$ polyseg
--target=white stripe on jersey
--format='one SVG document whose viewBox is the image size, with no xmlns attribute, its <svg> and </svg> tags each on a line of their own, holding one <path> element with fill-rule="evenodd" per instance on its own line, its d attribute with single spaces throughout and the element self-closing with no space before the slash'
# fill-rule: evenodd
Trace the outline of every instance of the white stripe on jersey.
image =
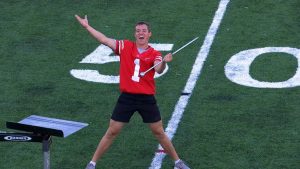
<svg viewBox="0 0 300 169">
<path fill-rule="evenodd" d="M 118 47 L 119 55 L 121 55 L 121 50 L 122 46 L 121 48 L 122 40 L 120 40 L 118 44 Z"/>
<path fill-rule="evenodd" d="M 124 41 L 122 39 L 121 44 L 121 50 L 125 49 L 124 48 Z"/>
</svg>

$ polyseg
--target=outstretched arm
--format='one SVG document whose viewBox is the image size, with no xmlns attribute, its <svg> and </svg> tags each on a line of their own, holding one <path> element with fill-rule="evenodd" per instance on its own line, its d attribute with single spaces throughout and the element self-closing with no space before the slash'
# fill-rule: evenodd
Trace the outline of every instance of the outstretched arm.
<svg viewBox="0 0 300 169">
<path fill-rule="evenodd" d="M 116 48 L 116 44 L 115 40 L 107 37 L 102 33 L 96 30 L 92 27 L 90 26 L 88 22 L 87 16 L 86 14 L 84 18 L 79 17 L 81 16 L 75 15 L 76 18 L 81 25 L 96 39 L 101 43 L 109 47 L 110 47 L 114 52 Z"/>
<path fill-rule="evenodd" d="M 163 72 L 166 66 L 166 65 L 167 62 L 171 62 L 172 60 L 172 55 L 173 54 L 169 53 L 168 54 L 164 56 L 162 63 L 158 65 L 155 67 L 155 71 L 160 74 L 161 73 Z M 154 65 L 158 63 L 159 63 L 159 61 L 155 61 L 154 64 Z"/>
</svg>

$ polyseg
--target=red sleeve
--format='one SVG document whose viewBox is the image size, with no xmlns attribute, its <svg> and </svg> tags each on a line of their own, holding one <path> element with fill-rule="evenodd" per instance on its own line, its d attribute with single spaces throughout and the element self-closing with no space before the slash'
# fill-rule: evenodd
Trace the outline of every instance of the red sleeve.
<svg viewBox="0 0 300 169">
<path fill-rule="evenodd" d="M 127 40 L 116 40 L 116 48 L 114 52 L 116 53 L 114 54 L 121 55 L 125 45 L 124 45 Z"/>
<path fill-rule="evenodd" d="M 116 47 L 114 53 L 118 55 L 119 55 L 119 49 L 118 51 L 119 47 L 119 40 L 116 40 Z"/>
<path fill-rule="evenodd" d="M 159 61 L 162 61 L 162 54 L 160 52 L 156 51 L 155 55 L 155 59 L 153 60 L 157 61 L 155 60 Z"/>
<path fill-rule="evenodd" d="M 133 44 L 134 43 L 128 40 L 116 40 L 116 50 L 114 51 L 115 53 L 116 54 L 120 56 L 122 55 L 123 51 L 125 51 L 124 49 L 126 45 L 126 48 L 130 48 Z"/>
</svg>

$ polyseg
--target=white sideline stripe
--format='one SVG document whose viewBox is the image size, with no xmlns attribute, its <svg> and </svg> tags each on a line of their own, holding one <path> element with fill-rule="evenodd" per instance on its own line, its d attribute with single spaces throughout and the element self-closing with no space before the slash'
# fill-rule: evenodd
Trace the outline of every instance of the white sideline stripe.
<svg viewBox="0 0 300 169">
<path fill-rule="evenodd" d="M 219 4 L 218 10 L 216 12 L 212 23 L 205 38 L 204 42 L 198 54 L 190 75 L 185 87 L 183 91 L 185 93 L 191 93 L 188 95 L 182 95 L 179 99 L 175 107 L 175 109 L 170 120 L 169 119 L 168 125 L 165 131 L 168 136 L 171 140 L 176 132 L 179 123 L 181 119 L 184 112 L 184 110 L 192 93 L 197 81 L 202 69 L 204 62 L 206 59 L 208 55 L 215 36 L 218 30 L 220 24 L 222 20 L 228 4 L 231 0 L 221 0 Z M 156 153 L 149 168 L 150 169 L 160 169 L 164 158 L 167 155 L 164 153 Z M 161 145 L 158 145 L 158 149 L 161 149 Z"/>
</svg>

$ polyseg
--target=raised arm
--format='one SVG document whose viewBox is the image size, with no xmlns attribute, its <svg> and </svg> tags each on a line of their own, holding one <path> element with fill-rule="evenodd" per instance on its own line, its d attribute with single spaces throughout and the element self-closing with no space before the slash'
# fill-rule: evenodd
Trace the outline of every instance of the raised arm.
<svg viewBox="0 0 300 169">
<path fill-rule="evenodd" d="M 89 25 L 87 17 L 87 15 L 86 14 L 84 18 L 79 17 L 81 16 L 76 15 L 75 16 L 78 21 L 92 36 L 101 43 L 109 47 L 114 51 L 115 51 L 116 47 L 116 43 L 114 39 L 110 38 L 109 38 L 102 33 L 98 31 Z"/>
</svg>

